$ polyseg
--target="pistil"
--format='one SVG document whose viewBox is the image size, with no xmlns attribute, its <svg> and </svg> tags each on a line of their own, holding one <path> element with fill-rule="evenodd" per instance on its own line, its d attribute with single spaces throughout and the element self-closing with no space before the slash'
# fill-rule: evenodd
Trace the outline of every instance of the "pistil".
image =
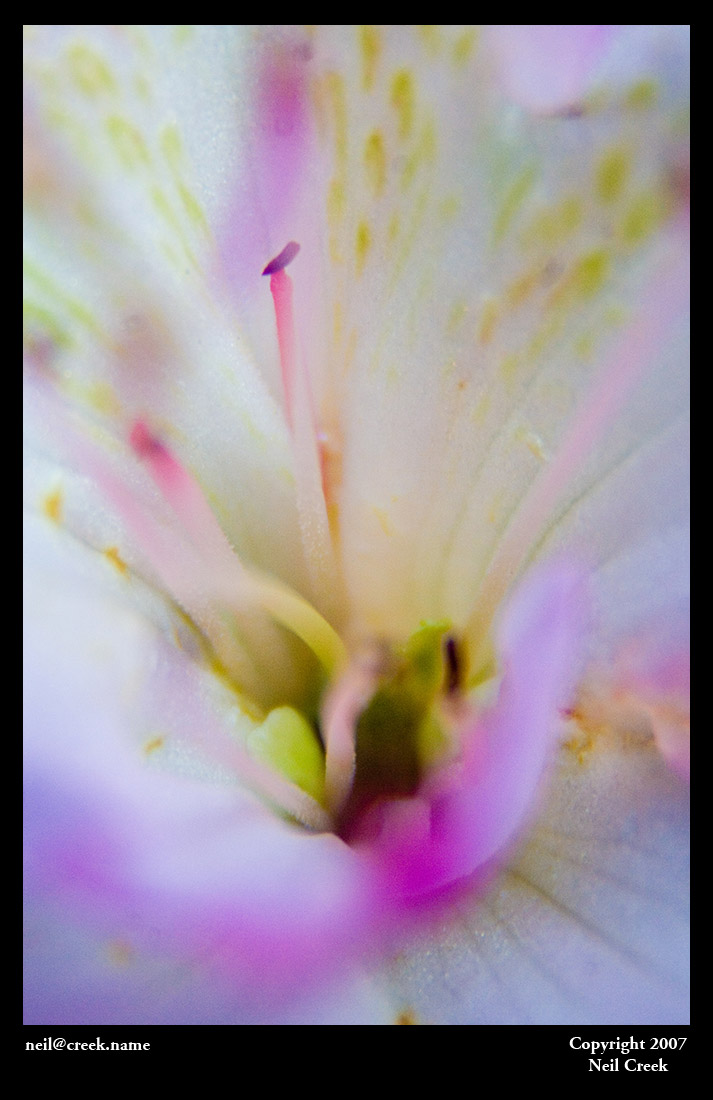
<svg viewBox="0 0 713 1100">
<path fill-rule="evenodd" d="M 310 377 L 298 341 L 295 321 L 293 283 L 285 268 L 299 253 L 299 244 L 290 241 L 279 254 L 265 266 L 262 274 L 270 276 L 270 288 L 274 305 L 285 412 L 292 440 L 301 535 L 310 576 L 313 599 L 327 615 L 333 615 L 338 609 L 337 593 L 340 586 L 336 559 L 329 522 L 323 482 L 320 446 Z"/>
</svg>

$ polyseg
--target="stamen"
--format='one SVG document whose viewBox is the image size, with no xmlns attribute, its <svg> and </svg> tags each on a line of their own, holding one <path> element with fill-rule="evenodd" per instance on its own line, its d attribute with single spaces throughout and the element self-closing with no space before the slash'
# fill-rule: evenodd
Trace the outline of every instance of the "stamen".
<svg viewBox="0 0 713 1100">
<path fill-rule="evenodd" d="M 303 640 L 319 659 L 329 676 L 333 677 L 347 661 L 347 650 L 339 635 L 323 616 L 309 603 L 288 586 L 273 578 L 253 570 L 248 576 L 251 589 L 261 606 L 275 619 Z"/>
<path fill-rule="evenodd" d="M 286 411 L 291 432 L 294 437 L 294 415 L 296 359 L 293 301 L 293 283 L 282 267 L 278 267 L 270 276 L 270 289 L 273 298 L 276 320 L 281 369 Z M 266 270 L 279 261 L 279 256 Z"/>
<path fill-rule="evenodd" d="M 356 763 L 356 731 L 358 719 L 372 697 L 378 683 L 383 663 L 379 653 L 368 653 L 353 662 L 345 671 L 326 698 L 322 713 L 322 727 L 325 744 L 326 762 L 325 787 L 326 803 L 332 814 L 336 816 L 348 798 L 354 778 Z"/>
<path fill-rule="evenodd" d="M 291 241 L 265 268 L 263 274 L 270 275 L 270 288 L 274 305 L 286 417 L 292 438 L 295 467 L 298 509 L 305 556 L 310 575 L 313 598 L 329 611 L 337 589 L 337 571 L 324 491 L 317 427 L 310 381 L 296 338 L 292 280 L 284 269 L 298 253 L 299 245 Z"/>
<path fill-rule="evenodd" d="M 455 639 L 452 635 L 448 635 L 445 639 L 446 679 L 446 692 L 450 695 L 454 694 L 460 686 L 461 674 L 460 660 Z"/>
<path fill-rule="evenodd" d="M 162 442 L 155 437 L 143 422 L 137 421 L 132 429 L 129 440 L 137 456 L 146 462 L 157 485 L 176 515 L 201 560 L 201 578 L 210 577 L 212 591 L 229 607 L 237 603 L 257 605 L 303 640 L 312 650 L 331 677 L 346 660 L 346 650 L 337 633 L 313 606 L 286 585 L 262 573 L 245 568 L 228 541 L 196 481 Z"/>
<path fill-rule="evenodd" d="M 161 440 L 152 433 L 144 422 L 139 420 L 133 425 L 130 435 L 130 443 L 135 453 L 148 467 L 155 482 L 179 519 L 186 533 L 197 550 L 207 559 L 207 563 L 219 571 L 228 570 L 229 574 L 243 573 L 235 554 L 205 498 L 199 485 Z"/>
<path fill-rule="evenodd" d="M 185 609 L 250 697 L 254 687 L 258 694 L 262 679 L 251 654 L 237 643 L 229 626 L 217 619 L 211 606 L 217 599 L 229 607 L 236 602 L 224 576 L 216 576 L 199 550 L 206 550 L 194 523 L 207 512 L 222 541 L 228 544 L 198 487 L 167 447 L 140 421 L 132 427 L 131 443 L 135 453 L 146 461 L 167 500 L 193 525 L 190 542 L 181 530 L 170 530 L 160 523 L 144 498 L 114 469 L 102 450 L 77 428 L 62 400 L 47 386 L 38 387 L 36 403 L 82 470 L 88 471 L 129 528 L 170 595 Z M 330 819 L 322 806 L 306 791 L 253 756 L 238 742 L 213 734 L 209 726 L 195 731 L 196 742 L 206 754 L 236 774 L 248 787 L 312 830 L 322 832 L 330 829 Z M 271 578 L 255 577 L 243 570 L 250 599 L 303 639 L 332 673 L 345 659 L 345 650 L 340 638 L 316 611 L 298 596 Z M 233 572 L 243 568 L 230 550 Z"/>
</svg>

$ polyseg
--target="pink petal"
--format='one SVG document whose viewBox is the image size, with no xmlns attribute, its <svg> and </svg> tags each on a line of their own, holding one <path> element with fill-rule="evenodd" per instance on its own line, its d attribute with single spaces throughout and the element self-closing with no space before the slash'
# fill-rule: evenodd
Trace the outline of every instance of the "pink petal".
<svg viewBox="0 0 713 1100">
<path fill-rule="evenodd" d="M 373 897 L 358 857 L 336 836 L 311 834 L 284 821 L 237 784 L 230 765 L 238 749 L 240 712 L 215 694 L 216 682 L 185 654 L 175 650 L 134 613 L 106 595 L 88 567 L 83 589 L 51 587 L 29 574 L 26 668 L 27 897 L 31 910 L 40 914 L 59 907 L 70 923 L 107 944 L 119 941 L 152 958 L 200 958 L 202 969 L 251 987 L 283 992 L 317 977 L 357 944 L 372 920 Z M 165 743 L 168 760 L 163 768 L 150 759 L 158 741 Z"/>
<path fill-rule="evenodd" d="M 531 812 L 554 743 L 559 709 L 567 702 L 579 661 L 585 604 L 581 575 L 570 566 L 550 565 L 527 579 L 510 603 L 499 632 L 498 652 L 504 673 L 497 701 L 490 710 L 476 716 L 461 734 L 465 748 L 459 768 L 442 777 L 440 790 L 419 799 L 394 803 L 381 810 L 381 832 L 377 845 L 388 879 L 406 897 L 433 890 L 468 876 L 483 866 L 511 842 Z"/>
<path fill-rule="evenodd" d="M 488 28 L 499 63 L 501 79 L 508 94 L 520 105 L 537 113 L 553 112 L 577 106 L 587 89 L 593 71 L 611 43 L 617 28 L 613 25 L 498 25 Z"/>
<path fill-rule="evenodd" d="M 225 275 L 244 294 L 252 284 L 259 294 L 259 276 L 266 264 L 294 234 L 300 206 L 303 201 L 314 137 L 310 115 L 309 85 L 310 77 L 310 45 L 303 32 L 296 28 L 273 26 L 269 33 L 256 40 L 242 59 L 248 74 L 244 89 L 250 100 L 247 124 L 241 122 L 239 110 L 235 114 L 235 142 L 242 150 L 242 158 L 235 166 L 231 187 L 231 199 L 220 233 L 220 249 Z"/>
<path fill-rule="evenodd" d="M 583 754 L 562 747 L 543 810 L 524 844 L 517 849 L 485 898 L 478 888 L 461 894 L 451 912 L 442 911 L 400 951 L 390 968 L 389 986 L 399 1003 L 409 1007 L 419 1023 L 449 1025 L 536 1025 L 681 1024 L 689 1019 L 688 975 L 689 967 L 689 883 L 688 792 L 646 743 L 627 743 L 612 738 L 596 742 Z"/>
</svg>

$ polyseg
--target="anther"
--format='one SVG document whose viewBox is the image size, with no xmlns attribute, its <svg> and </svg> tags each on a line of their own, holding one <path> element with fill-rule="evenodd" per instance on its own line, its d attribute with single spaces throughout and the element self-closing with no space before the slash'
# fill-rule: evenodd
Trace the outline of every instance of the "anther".
<svg viewBox="0 0 713 1100">
<path fill-rule="evenodd" d="M 455 639 L 452 635 L 448 635 L 445 639 L 446 681 L 446 692 L 451 695 L 457 691 L 460 685 L 461 671 L 459 655 Z"/>
<path fill-rule="evenodd" d="M 300 245 L 294 241 L 290 241 L 277 256 L 268 263 L 262 272 L 263 276 L 273 275 L 287 267 L 297 255 L 300 250 Z"/>
</svg>

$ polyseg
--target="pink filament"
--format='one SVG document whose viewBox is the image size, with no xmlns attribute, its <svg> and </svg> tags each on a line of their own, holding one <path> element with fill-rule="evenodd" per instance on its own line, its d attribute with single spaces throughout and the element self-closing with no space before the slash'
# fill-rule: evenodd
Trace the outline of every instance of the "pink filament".
<svg viewBox="0 0 713 1100">
<path fill-rule="evenodd" d="M 139 420 L 133 425 L 130 435 L 130 443 L 137 457 L 146 463 L 165 500 L 169 503 L 194 547 L 205 560 L 207 565 L 229 576 L 241 572 L 240 564 L 196 481 L 162 442 L 152 434 L 146 424 Z"/>
<path fill-rule="evenodd" d="M 348 667 L 327 696 L 322 712 L 326 759 L 326 772 L 325 779 L 327 803 L 332 813 L 337 813 L 348 797 L 354 777 L 356 761 L 356 728 L 359 717 L 373 694 L 378 682 L 378 668 L 375 662 L 367 659 L 355 661 Z"/>
<path fill-rule="evenodd" d="M 270 275 L 270 288 L 274 304 L 276 320 L 282 379 L 285 398 L 286 412 L 290 429 L 294 434 L 294 396 L 296 365 L 293 296 L 293 284 L 285 270 L 282 268 Z"/>
<path fill-rule="evenodd" d="M 338 584 L 336 561 L 329 524 L 315 410 L 310 377 L 296 337 L 292 281 L 284 269 L 297 253 L 298 245 L 292 241 L 266 266 L 264 273 L 270 274 L 270 288 L 274 304 L 286 417 L 292 439 L 300 526 L 311 583 L 311 599 L 328 618 L 335 613 L 334 597 Z"/>
</svg>

